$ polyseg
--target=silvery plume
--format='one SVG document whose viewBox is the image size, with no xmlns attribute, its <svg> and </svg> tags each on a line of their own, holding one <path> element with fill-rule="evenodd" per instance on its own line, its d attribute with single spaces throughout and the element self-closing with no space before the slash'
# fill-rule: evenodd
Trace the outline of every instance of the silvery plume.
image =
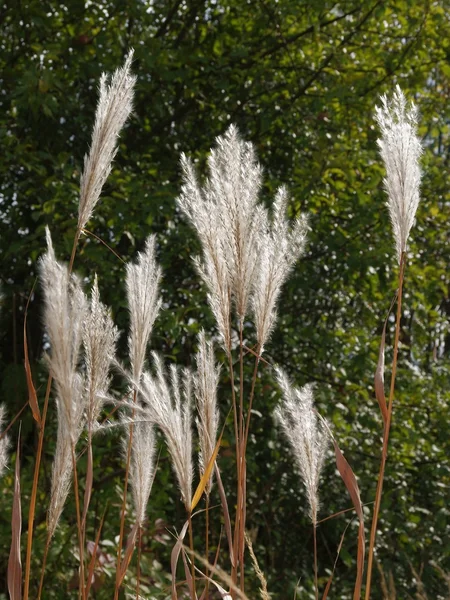
<svg viewBox="0 0 450 600">
<path fill-rule="evenodd" d="M 382 106 L 376 108 L 375 116 L 381 131 L 381 137 L 378 141 L 380 152 L 386 168 L 386 176 L 384 180 L 384 184 L 388 197 L 388 206 L 394 232 L 398 261 L 406 250 L 408 237 L 413 224 L 420 197 L 420 187 L 421 173 L 419 162 L 422 152 L 421 142 L 417 134 L 418 108 L 412 103 L 408 106 L 404 95 L 400 87 L 396 85 L 396 89 L 390 100 L 386 95 L 381 97 Z"/>
<path fill-rule="evenodd" d="M 147 347 L 153 325 L 161 306 L 161 300 L 159 296 L 159 286 L 161 278 L 161 269 L 156 262 L 155 251 L 156 238 L 153 234 L 147 238 L 144 251 L 138 253 L 137 263 L 128 263 L 126 269 L 126 277 L 127 297 L 130 316 L 130 330 L 128 340 L 133 381 L 138 385 L 143 369 Z"/>
<path fill-rule="evenodd" d="M 143 415 L 141 409 L 142 399 L 139 392 L 147 348 L 154 323 L 161 306 L 161 300 L 159 296 L 159 287 L 161 276 L 161 269 L 156 262 L 155 251 L 156 240 L 155 236 L 149 236 L 146 241 L 144 251 L 138 253 L 137 262 L 127 264 L 126 271 L 126 280 L 128 307 L 130 314 L 130 327 L 128 339 L 131 367 L 130 381 L 135 390 L 134 402 L 131 406 L 133 413 L 132 421 L 122 414 L 122 423 L 134 425 L 125 429 L 127 433 L 123 443 L 126 456 L 128 453 L 129 443 L 131 438 L 130 479 L 137 522 L 141 526 L 145 518 L 146 509 L 153 481 L 155 469 L 154 461 L 155 443 L 154 423 Z"/>
<path fill-rule="evenodd" d="M 89 306 L 83 326 L 83 340 L 85 363 L 85 391 L 87 403 L 87 418 L 89 427 L 92 431 L 95 426 L 102 410 L 110 382 L 109 372 L 111 364 L 114 359 L 116 344 L 118 336 L 118 330 L 114 325 L 108 308 L 100 300 L 97 277 L 95 275 Z"/>
<path fill-rule="evenodd" d="M 2 404 L 0 407 L 0 477 L 4 474 L 8 461 L 8 457 L 9 439 L 7 435 L 3 431 L 3 426 L 5 423 L 5 415 L 6 411 L 4 406 Z"/>
<path fill-rule="evenodd" d="M 84 425 L 86 407 L 83 378 L 77 370 L 82 342 L 83 325 L 87 312 L 87 301 L 78 278 L 69 272 L 67 267 L 56 260 L 49 230 L 46 229 L 48 252 L 40 259 L 40 271 L 44 295 L 44 322 L 50 345 L 50 351 L 46 358 L 55 384 L 58 425 L 57 442 L 53 466 L 51 495 L 48 522 L 49 537 L 53 534 L 69 491 L 73 468 L 72 463 L 76 445 Z"/>
<path fill-rule="evenodd" d="M 304 251 L 308 226 L 307 216 L 302 216 L 295 220 L 292 225 L 286 218 L 288 199 L 287 191 L 284 187 L 280 187 L 277 192 L 273 207 L 271 220 L 266 216 L 260 240 L 258 263 L 252 296 L 252 303 L 260 355 L 275 323 L 277 314 L 277 305 L 282 286 L 286 280 L 294 264 Z"/>
<path fill-rule="evenodd" d="M 275 416 L 282 428 L 288 440 L 294 457 L 300 470 L 301 476 L 306 489 L 310 510 L 310 515 L 313 525 L 317 525 L 317 517 L 319 506 L 318 488 L 320 476 L 324 462 L 328 440 L 327 433 L 322 422 L 318 417 L 314 409 L 312 385 L 307 385 L 299 389 L 292 386 L 287 377 L 282 370 L 277 369 L 277 379 L 283 394 L 283 401 L 275 412 Z"/>
<path fill-rule="evenodd" d="M 141 527 L 145 520 L 147 506 L 151 491 L 155 473 L 155 434 L 153 422 L 146 420 L 146 415 L 138 408 L 137 415 L 133 420 L 132 439 L 130 465 L 129 473 L 137 524 Z M 131 429 L 128 426 L 126 429 L 126 435 L 123 439 L 123 447 L 125 458 L 127 455 Z M 126 424 L 131 422 L 129 420 L 122 417 L 122 422 Z"/>
<path fill-rule="evenodd" d="M 100 80 L 100 88 L 90 151 L 84 158 L 84 169 L 81 177 L 79 207 L 78 230 L 82 230 L 91 216 L 100 196 L 103 186 L 111 171 L 113 160 L 117 151 L 119 133 L 132 110 L 132 103 L 136 78 L 130 73 L 133 51 L 130 51 L 123 66 L 115 71 L 108 85 L 108 75 L 103 73 Z"/>
<path fill-rule="evenodd" d="M 197 404 L 198 414 L 197 425 L 200 447 L 199 463 L 200 471 L 202 477 L 213 454 L 216 445 L 219 420 L 219 412 L 217 406 L 217 389 L 219 381 L 220 372 L 220 368 L 215 361 L 213 345 L 211 341 L 207 341 L 204 330 L 201 330 L 199 337 L 199 347 L 196 358 L 197 367 L 193 378 L 194 392 Z M 209 494 L 212 486 L 212 473 L 205 489 L 206 493 Z"/>
<path fill-rule="evenodd" d="M 156 374 L 143 373 L 139 392 L 143 407 L 138 411 L 138 419 L 156 424 L 163 434 L 171 457 L 173 467 L 186 509 L 189 513 L 192 500 L 192 481 L 193 477 L 192 454 L 192 416 L 191 407 L 192 385 L 192 376 L 188 370 L 183 371 L 181 384 L 179 372 L 174 364 L 170 369 L 170 379 L 166 374 L 160 357 L 154 353 L 153 357 Z"/>
<path fill-rule="evenodd" d="M 230 302 L 233 298 L 238 318 L 242 322 L 246 314 L 255 274 L 265 209 L 258 202 L 258 195 L 261 185 L 261 168 L 256 159 L 253 146 L 241 140 L 236 127 L 230 126 L 224 136 L 217 138 L 217 147 L 212 149 L 208 160 L 209 174 L 204 186 L 198 184 L 192 162 L 182 154 L 181 160 L 184 182 L 178 204 L 183 212 L 193 225 L 202 244 L 203 256 L 197 263 L 200 274 L 208 288 L 210 304 L 226 349 L 230 347 L 229 329 L 230 325 Z"/>
</svg>

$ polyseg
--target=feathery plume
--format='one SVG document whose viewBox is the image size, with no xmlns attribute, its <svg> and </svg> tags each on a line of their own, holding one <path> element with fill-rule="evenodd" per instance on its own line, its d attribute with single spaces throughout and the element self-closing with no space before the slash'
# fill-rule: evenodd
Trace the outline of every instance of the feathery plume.
<svg viewBox="0 0 450 600">
<path fill-rule="evenodd" d="M 219 412 L 217 406 L 217 389 L 219 381 L 220 371 L 220 367 L 216 366 L 212 342 L 206 340 L 205 333 L 202 329 L 199 335 L 199 349 L 197 355 L 197 369 L 193 379 L 194 385 L 194 393 L 196 398 L 199 417 L 197 420 L 197 427 L 200 445 L 199 465 L 200 471 L 200 475 L 202 476 L 213 454 L 216 444 L 219 419 Z M 211 476 L 205 488 L 206 493 L 209 494 L 212 486 L 212 472 Z"/>
<path fill-rule="evenodd" d="M 306 489 L 310 510 L 310 515 L 313 525 L 317 525 L 317 516 L 319 508 L 318 487 L 321 472 L 324 462 L 328 440 L 326 430 L 314 411 L 312 385 L 307 385 L 300 389 L 293 387 L 284 373 L 281 369 L 277 369 L 277 379 L 283 393 L 284 401 L 275 411 L 275 417 L 281 425 L 291 447 L 295 459 L 299 467 L 302 479 Z"/>
<path fill-rule="evenodd" d="M 5 407 L 2 405 L 0 405 L 0 478 L 6 469 L 8 461 L 8 457 L 9 439 L 6 434 L 2 433 L 3 426 L 5 423 Z"/>
<path fill-rule="evenodd" d="M 50 353 L 47 357 L 50 372 L 54 380 L 57 396 L 58 427 L 56 452 L 53 468 L 51 497 L 48 523 L 49 535 L 53 535 L 70 487 L 72 472 L 72 454 L 85 423 L 85 410 L 86 406 L 83 379 L 77 369 L 83 333 L 83 325 L 87 311 L 87 302 L 79 280 L 74 274 L 70 275 L 67 267 L 56 260 L 49 229 L 46 233 L 48 250 L 39 262 L 44 295 L 44 321 L 50 344 Z"/>
<path fill-rule="evenodd" d="M 100 415 L 104 402 L 105 396 L 110 382 L 109 373 L 110 367 L 115 355 L 115 349 L 118 336 L 118 330 L 114 325 L 109 310 L 100 300 L 97 277 L 95 276 L 90 303 L 83 327 L 83 342 L 86 368 L 85 381 L 85 391 L 88 408 L 88 425 L 93 428 Z"/>
<path fill-rule="evenodd" d="M 216 318 L 225 349 L 229 349 L 230 337 L 230 302 L 233 297 L 238 317 L 242 322 L 246 314 L 255 274 L 265 210 L 258 202 L 258 195 L 261 185 L 261 168 L 256 160 L 253 145 L 241 140 L 236 127 L 230 126 L 224 136 L 217 138 L 217 147 L 212 149 L 208 161 L 209 175 L 203 188 L 198 184 L 192 163 L 182 154 L 181 160 L 184 182 L 178 202 L 179 207 L 193 225 L 202 244 L 203 258 L 196 261 L 199 272 L 208 288 L 210 305 Z"/>
<path fill-rule="evenodd" d="M 252 303 L 259 347 L 261 355 L 265 344 L 275 324 L 277 313 L 276 308 L 282 286 L 286 280 L 294 264 L 304 251 L 308 226 L 306 216 L 302 216 L 295 221 L 291 227 L 286 217 L 288 197 L 285 187 L 280 187 L 276 195 L 273 210 L 273 217 L 270 223 L 266 217 L 264 229 L 261 234 L 258 266 L 252 296 Z"/>
<path fill-rule="evenodd" d="M 220 205 L 211 198 L 205 196 L 197 181 L 193 165 L 183 153 L 181 159 L 184 182 L 180 196 L 177 201 L 179 206 L 193 225 L 201 242 L 203 250 L 203 258 L 194 258 L 195 265 L 208 290 L 208 301 L 217 323 L 218 328 L 225 350 L 229 350 L 231 346 L 230 327 L 231 303 L 231 282 L 223 245 L 223 221 L 220 210 Z"/>
<path fill-rule="evenodd" d="M 89 219 L 99 199 L 102 188 L 111 171 L 113 160 L 117 151 L 117 144 L 120 131 L 132 110 L 133 90 L 137 78 L 129 73 L 134 52 L 130 50 L 123 66 L 115 71 L 108 86 L 108 75 L 103 73 L 100 80 L 100 88 L 90 151 L 84 160 L 84 169 L 81 177 L 80 186 L 78 229 L 83 229 Z"/>
<path fill-rule="evenodd" d="M 126 271 L 127 296 L 130 315 L 130 331 L 128 340 L 133 379 L 135 384 L 139 384 L 144 365 L 147 346 L 153 325 L 161 306 L 161 299 L 158 298 L 161 275 L 161 268 L 157 265 L 155 257 L 155 248 L 156 238 L 153 234 L 147 238 L 144 251 L 139 253 L 137 262 L 127 264 Z"/>
<path fill-rule="evenodd" d="M 52 538 L 55 532 L 67 498 L 69 494 L 72 480 L 73 469 L 72 448 L 71 438 L 67 435 L 68 429 L 66 419 L 66 414 L 61 401 L 58 397 L 56 400 L 57 412 L 57 434 L 56 445 L 52 470 L 52 475 L 50 497 L 47 519 L 47 531 L 48 541 Z M 80 384 L 79 392 L 81 395 L 83 391 Z"/>
<path fill-rule="evenodd" d="M 160 358 L 155 352 L 153 355 L 156 372 L 155 377 L 146 372 L 142 375 L 142 382 L 138 392 L 143 402 L 143 420 L 155 423 L 161 430 L 165 438 L 186 510 L 190 510 L 192 499 L 192 480 L 193 476 L 192 457 L 192 423 L 191 398 L 192 376 L 188 370 L 184 370 L 182 375 L 183 385 L 181 385 L 178 370 L 174 365 L 171 366 L 169 383 Z"/>
<path fill-rule="evenodd" d="M 386 168 L 386 176 L 384 180 L 384 184 L 388 197 L 388 206 L 393 228 L 398 258 L 400 262 L 401 254 L 406 251 L 409 234 L 414 221 L 420 197 L 420 189 L 421 171 L 419 162 L 422 152 L 421 142 L 417 134 L 418 110 L 414 102 L 407 106 L 407 100 L 398 84 L 391 100 L 385 94 L 381 98 L 382 106 L 375 109 L 375 116 L 381 131 L 381 137 L 378 141 L 380 152 Z"/>
<path fill-rule="evenodd" d="M 146 510 L 151 491 L 155 473 L 155 435 L 153 422 L 138 419 L 133 421 L 133 429 L 131 458 L 129 474 L 133 497 L 133 501 L 138 525 L 142 526 L 145 520 Z M 127 456 L 130 431 L 129 427 L 126 427 L 127 435 L 123 440 L 123 445 L 125 456 Z M 123 423 L 130 422 L 124 418 Z"/>
</svg>

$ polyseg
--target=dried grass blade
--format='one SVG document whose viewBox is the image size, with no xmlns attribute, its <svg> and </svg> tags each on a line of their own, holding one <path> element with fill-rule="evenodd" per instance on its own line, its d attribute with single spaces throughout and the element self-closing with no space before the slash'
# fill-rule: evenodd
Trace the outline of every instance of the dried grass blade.
<svg viewBox="0 0 450 600">
<path fill-rule="evenodd" d="M 89 441 L 88 449 L 87 464 L 86 478 L 84 498 L 84 504 L 82 518 L 82 527 L 84 532 L 85 527 L 88 509 L 92 492 L 93 480 L 93 461 L 92 446 Z"/>
<path fill-rule="evenodd" d="M 384 379 L 385 357 L 385 342 L 387 325 L 389 318 L 389 316 L 397 299 L 397 293 L 393 299 L 383 326 L 382 334 L 380 344 L 378 361 L 375 373 L 374 381 L 375 393 L 382 415 L 384 425 L 387 421 L 388 413 L 384 388 Z"/>
<path fill-rule="evenodd" d="M 15 468 L 14 493 L 13 501 L 12 520 L 12 534 L 11 545 L 8 563 L 7 578 L 10 600 L 21 600 L 22 596 L 22 568 L 20 547 L 21 529 L 22 525 L 20 487 L 20 431 L 17 444 L 17 448 Z"/>
<path fill-rule="evenodd" d="M 349 493 L 355 508 L 359 521 L 357 560 L 357 576 L 354 591 L 353 600 L 359 600 L 361 596 L 361 590 L 364 567 L 365 545 L 364 519 L 362 503 L 361 502 L 359 489 L 355 475 L 349 464 L 338 447 L 337 443 L 333 438 L 336 460 L 336 465 Z"/>
<path fill-rule="evenodd" d="M 232 532 L 231 523 L 227 501 L 225 492 L 223 484 L 221 478 L 219 469 L 216 463 L 215 467 L 217 483 L 223 511 L 225 529 L 229 548 L 230 558 L 231 563 L 234 568 L 236 566 L 233 547 Z"/>
<path fill-rule="evenodd" d="M 176 585 L 176 573 L 179 555 L 183 546 L 183 541 L 187 531 L 189 524 L 189 520 L 187 520 L 184 525 L 172 550 L 171 557 L 172 588 L 172 600 L 177 600 Z"/>
<path fill-rule="evenodd" d="M 28 400 L 33 416 L 39 427 L 41 426 L 41 417 L 38 403 L 36 390 L 33 382 L 28 352 L 27 335 L 26 326 L 27 328 L 27 318 L 29 302 L 35 285 L 33 285 L 25 310 L 24 321 L 23 340 L 24 338 L 24 363 L 28 393 Z"/>
<path fill-rule="evenodd" d="M 388 415 L 384 386 L 385 351 L 385 343 L 387 320 L 386 318 L 383 328 L 380 345 L 378 362 L 376 368 L 374 381 L 375 393 L 382 414 L 384 425 L 387 421 Z"/>
<path fill-rule="evenodd" d="M 96 537 L 91 559 L 89 564 L 87 580 L 86 589 L 85 594 L 88 599 L 91 586 L 92 585 L 95 566 L 97 556 L 97 552 L 103 525 L 107 509 L 106 508 L 101 519 L 98 531 Z"/>
<path fill-rule="evenodd" d="M 219 451 L 223 433 L 223 429 L 222 432 L 217 441 L 216 445 L 208 463 L 201 478 L 194 495 L 192 501 L 190 509 L 192 513 L 202 496 L 210 478 Z"/>
<path fill-rule="evenodd" d="M 190 597 L 193 598 L 197 599 L 197 596 L 194 588 L 192 575 L 191 574 L 191 569 L 187 562 L 186 554 L 184 550 L 183 549 L 182 556 L 185 572 L 187 584 L 189 589 Z"/>
<path fill-rule="evenodd" d="M 332 571 L 329 578 L 321 600 L 327 600 L 328 595 L 332 582 L 337 563 L 343 544 L 346 532 L 351 523 L 352 523 L 353 519 L 351 519 L 346 526 L 342 535 L 339 543 L 335 560 Z"/>
<path fill-rule="evenodd" d="M 235 592 L 237 598 L 241 598 L 243 600 L 249 600 L 248 596 L 237 586 L 233 582 L 232 578 L 224 571 L 219 567 L 213 565 L 198 553 L 183 545 L 183 549 L 189 554 L 193 554 L 196 560 L 206 566 L 210 572 L 214 574 L 225 583 L 229 586 L 231 591 Z M 217 584 L 217 582 L 208 577 L 209 581 L 213 583 L 218 589 L 220 588 L 222 594 L 225 594 L 224 600 L 231 600 L 231 593 L 227 592 Z M 206 577 L 204 573 L 201 574 Z"/>
<path fill-rule="evenodd" d="M 139 524 L 135 523 L 128 537 L 127 542 L 125 553 L 120 565 L 118 585 L 120 587 L 125 577 L 130 562 L 134 551 L 138 529 L 138 525 Z"/>
</svg>

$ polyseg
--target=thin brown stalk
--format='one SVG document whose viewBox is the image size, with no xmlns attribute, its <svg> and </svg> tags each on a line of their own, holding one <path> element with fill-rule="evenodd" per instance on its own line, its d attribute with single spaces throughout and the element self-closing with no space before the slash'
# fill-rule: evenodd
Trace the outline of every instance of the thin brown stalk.
<svg viewBox="0 0 450 600">
<path fill-rule="evenodd" d="M 232 569 L 232 580 L 235 587 L 237 582 L 238 552 L 238 548 L 237 544 L 238 540 L 239 516 L 240 488 L 241 490 L 240 481 L 240 445 L 238 421 L 238 416 L 236 399 L 233 362 L 232 360 L 231 349 L 228 349 L 228 356 L 230 372 L 230 381 L 232 393 L 232 400 L 234 423 L 236 446 L 237 479 L 237 504 L 235 524 L 233 543 L 233 552 L 235 559 L 235 563 Z M 236 597 L 234 591 L 232 591 L 233 600 Z"/>
<path fill-rule="evenodd" d="M 119 592 L 121 583 L 120 578 L 121 556 L 123 544 L 125 523 L 126 502 L 131 458 L 133 435 L 133 422 L 130 425 L 130 431 L 127 450 L 127 458 L 125 474 L 124 488 L 121 511 L 121 515 L 119 539 L 117 558 L 116 579 L 114 600 L 118 600 Z M 133 402 L 136 402 L 136 391 L 134 391 Z M 132 418 L 134 419 L 135 415 L 135 410 L 133 410 Z"/>
<path fill-rule="evenodd" d="M 243 412 L 244 396 L 244 359 L 243 336 L 243 319 L 240 319 L 239 330 L 240 350 L 239 354 L 240 374 L 239 412 L 239 429 L 241 449 L 240 454 L 240 477 L 238 477 L 240 492 L 240 503 L 238 503 L 238 511 L 240 512 L 239 521 L 239 532 L 238 536 L 239 552 L 238 556 L 240 565 L 240 589 L 244 592 L 244 575 L 245 531 L 245 504 L 246 500 L 245 495 L 245 478 L 246 478 L 244 442 L 244 416 Z"/>
<path fill-rule="evenodd" d="M 188 516 L 189 524 L 189 539 L 191 554 L 191 566 L 192 588 L 192 600 L 196 600 L 195 581 L 195 573 L 194 550 L 193 532 L 192 519 L 192 514 L 190 511 Z"/>
<path fill-rule="evenodd" d="M 93 237 L 102 244 L 111 252 L 124 264 L 126 264 L 126 261 L 112 248 L 101 238 L 94 233 L 90 231 L 85 228 L 82 229 L 83 233 L 87 234 Z"/>
<path fill-rule="evenodd" d="M 140 578 L 141 574 L 140 565 L 141 560 L 142 542 L 142 530 L 141 526 L 139 526 L 138 531 L 138 546 L 137 563 L 136 586 L 136 600 L 139 600 L 140 596 Z"/>
<path fill-rule="evenodd" d="M 210 496 L 208 492 L 206 495 L 206 505 L 205 509 L 206 513 L 205 518 L 206 522 L 205 533 L 205 556 L 207 561 L 209 561 L 209 514 Z M 205 596 L 206 600 L 208 600 L 209 588 L 209 574 L 208 567 L 205 567 L 206 582 L 205 589 Z"/>
<path fill-rule="evenodd" d="M 47 536 L 43 558 L 42 562 L 40 579 L 39 588 L 37 599 L 38 600 L 40 600 L 42 594 L 45 575 L 45 572 L 48 554 L 50 546 L 50 542 L 51 540 L 49 536 Z"/>
<path fill-rule="evenodd" d="M 81 523 L 82 527 L 83 547 L 86 537 L 86 528 L 87 514 L 90 502 L 92 489 L 93 475 L 93 464 L 92 441 L 92 433 L 91 422 L 89 421 L 88 435 L 87 456 L 87 463 L 86 478 L 83 508 L 82 519 Z"/>
<path fill-rule="evenodd" d="M 39 429 L 38 445 L 37 450 L 31 495 L 28 522 L 28 533 L 24 583 L 24 593 L 23 600 L 28 600 L 30 579 L 33 533 L 34 519 L 36 506 L 37 492 L 39 478 L 40 466 L 43 448 L 45 426 L 52 381 L 52 377 L 48 376 L 47 387 L 45 396 L 40 428 Z"/>
<path fill-rule="evenodd" d="M 75 258 L 78 242 L 81 234 L 81 229 L 77 228 L 72 249 L 70 260 L 68 268 L 69 276 L 72 272 L 73 266 Z"/>
<path fill-rule="evenodd" d="M 6 436 L 7 432 L 11 429 L 14 424 L 20 417 L 23 412 L 27 407 L 30 401 L 26 401 L 24 405 L 22 407 L 14 417 L 9 423 L 5 429 L 0 433 L 0 441 Z"/>
<path fill-rule="evenodd" d="M 390 429 L 392 416 L 397 364 L 401 314 L 402 310 L 402 297 L 406 257 L 405 251 L 401 256 L 400 264 L 398 296 L 396 322 L 396 327 L 394 345 L 394 350 L 387 415 L 384 431 L 381 461 L 379 475 L 377 485 L 375 501 L 370 538 L 365 596 L 365 600 L 370 600 L 372 572 L 378 519 L 381 503 L 386 462 L 387 458 Z"/>
<path fill-rule="evenodd" d="M 81 520 L 81 515 L 79 499 L 79 490 L 76 460 L 74 444 L 72 442 L 72 453 L 73 475 L 73 479 L 76 513 L 80 558 L 80 572 L 79 581 L 80 579 L 79 597 L 85 600 L 84 564 L 84 545 Z"/>
<path fill-rule="evenodd" d="M 313 531 L 314 553 L 314 579 L 315 595 L 315 599 L 318 600 L 319 596 L 318 585 L 318 571 L 317 548 L 317 530 L 316 523 L 313 523 Z"/>
<path fill-rule="evenodd" d="M 260 348 L 258 347 L 255 356 L 255 362 L 251 385 L 251 389 L 248 408 L 242 442 L 242 459 L 243 465 L 241 477 L 242 481 L 243 496 L 242 503 L 241 527 L 242 535 L 245 536 L 246 522 L 246 514 L 245 510 L 246 506 L 246 466 L 245 461 L 249 432 L 252 406 L 253 402 L 256 383 L 257 372 L 259 363 L 259 356 Z M 241 590 L 244 591 L 244 574 L 242 568 L 241 575 Z M 243 564 L 243 552 L 240 558 Z M 240 348 L 244 348 L 242 343 Z"/>
</svg>

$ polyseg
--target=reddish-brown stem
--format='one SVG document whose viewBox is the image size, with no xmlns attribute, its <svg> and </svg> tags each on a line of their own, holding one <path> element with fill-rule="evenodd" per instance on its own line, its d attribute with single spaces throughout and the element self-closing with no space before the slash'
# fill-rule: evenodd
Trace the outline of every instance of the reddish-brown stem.
<svg viewBox="0 0 450 600">
<path fill-rule="evenodd" d="M 80 572 L 79 581 L 80 579 L 79 597 L 85 600 L 84 564 L 84 545 L 81 518 L 81 513 L 79 499 L 79 490 L 75 449 L 74 443 L 72 441 L 72 455 L 73 475 L 73 479 L 76 511 L 77 527 L 79 543 L 80 561 Z"/>
<path fill-rule="evenodd" d="M 206 494 L 205 520 L 206 518 L 205 537 L 205 558 L 209 563 L 209 512 L 210 496 L 208 491 Z M 209 571 L 207 566 L 205 566 L 206 585 L 205 586 L 205 596 L 206 600 L 208 600 L 209 588 Z"/>
<path fill-rule="evenodd" d="M 401 256 L 400 265 L 398 294 L 395 337 L 391 379 L 386 421 L 384 426 L 384 430 L 382 452 L 380 468 L 377 484 L 376 494 L 371 529 L 365 594 L 365 600 L 369 600 L 371 591 L 371 582 L 375 547 L 377 526 L 381 503 L 386 462 L 387 458 L 389 438 L 392 415 L 395 384 L 397 365 L 398 351 L 402 305 L 402 296 L 406 257 L 404 251 Z"/>
<path fill-rule="evenodd" d="M 142 543 L 142 530 L 141 526 L 139 526 L 138 531 L 138 548 L 137 563 L 136 586 L 136 600 L 139 600 L 140 596 L 140 577 L 141 573 L 140 566 L 141 559 Z"/>
<path fill-rule="evenodd" d="M 314 521 L 313 526 L 313 532 L 314 554 L 314 577 L 315 595 L 315 599 L 318 600 L 319 596 L 318 587 L 318 572 L 317 549 L 317 539 L 316 524 Z"/>
<path fill-rule="evenodd" d="M 48 405 L 52 382 L 52 377 L 48 376 L 47 387 L 39 432 L 38 443 L 31 496 L 28 523 L 28 531 L 27 548 L 25 568 L 24 589 L 24 593 L 23 600 L 28 600 L 29 592 L 30 575 L 34 520 L 36 504 L 38 483 L 39 479 L 40 466 L 43 448 L 44 434 Z"/>
<path fill-rule="evenodd" d="M 68 270 L 69 270 L 69 274 L 71 274 L 73 267 L 74 262 L 78 243 L 81 233 L 81 231 L 78 227 L 75 234 L 75 236 L 71 254 Z"/>
<path fill-rule="evenodd" d="M 243 409 L 244 399 L 244 359 L 243 336 L 243 319 L 240 319 L 239 328 L 239 333 L 240 349 L 239 356 L 240 372 L 239 405 L 239 438 L 241 450 L 240 451 L 240 471 L 238 479 L 240 491 L 240 503 L 237 508 L 240 514 L 239 521 L 238 546 L 239 550 L 238 554 L 240 567 L 240 589 L 244 592 L 244 564 L 245 542 L 245 504 L 246 500 L 245 485 L 246 473 L 245 462 L 244 439 L 244 413 Z"/>
<path fill-rule="evenodd" d="M 245 550 L 245 542 L 244 538 L 245 534 L 246 516 L 246 451 L 248 440 L 251 416 L 251 413 L 255 390 L 257 373 L 260 358 L 259 355 L 260 349 L 258 346 L 255 358 L 255 362 L 251 385 L 251 389 L 248 408 L 246 419 L 245 428 L 242 441 L 242 448 L 241 452 L 242 458 L 241 486 L 243 491 L 241 521 L 241 533 L 244 545 L 241 549 L 241 554 L 240 559 L 242 563 Z M 244 591 L 244 573 L 242 568 L 241 575 L 241 590 Z M 241 346 L 243 350 L 243 345 L 241 345 Z"/>
<path fill-rule="evenodd" d="M 232 393 L 232 401 L 234 421 L 236 448 L 237 480 L 237 503 L 235 524 L 233 542 L 233 551 L 235 559 L 235 563 L 232 569 L 232 580 L 235 586 L 237 581 L 238 553 L 238 545 L 237 547 L 238 540 L 239 518 L 240 514 L 239 510 L 241 493 L 240 478 L 240 445 L 238 421 L 238 416 L 236 399 L 233 362 L 232 360 L 231 349 L 228 349 L 228 356 L 230 372 L 230 381 Z M 233 599 L 237 596 L 233 589 L 231 593 Z"/>
<path fill-rule="evenodd" d="M 193 529 L 192 522 L 192 515 L 190 511 L 189 512 L 188 518 L 189 522 L 189 539 L 191 554 L 191 566 L 192 588 L 192 595 L 191 593 L 192 600 L 196 600 L 196 593 L 195 574 L 194 551 Z"/>
<path fill-rule="evenodd" d="M 121 511 L 120 531 L 117 558 L 116 579 L 114 600 L 118 600 L 121 581 L 120 580 L 121 555 L 122 551 L 124 534 L 125 522 L 126 505 L 128 482 L 131 459 L 133 432 L 133 422 L 130 425 L 130 431 L 127 450 L 127 458 L 125 474 L 124 489 Z M 134 391 L 133 402 L 136 402 L 136 391 Z M 135 414 L 133 409 L 133 419 Z"/>
<path fill-rule="evenodd" d="M 50 541 L 51 541 L 49 537 L 47 537 L 42 563 L 40 580 L 38 593 L 37 600 L 40 600 L 42 594 L 45 574 L 46 564 L 50 545 Z"/>
</svg>

